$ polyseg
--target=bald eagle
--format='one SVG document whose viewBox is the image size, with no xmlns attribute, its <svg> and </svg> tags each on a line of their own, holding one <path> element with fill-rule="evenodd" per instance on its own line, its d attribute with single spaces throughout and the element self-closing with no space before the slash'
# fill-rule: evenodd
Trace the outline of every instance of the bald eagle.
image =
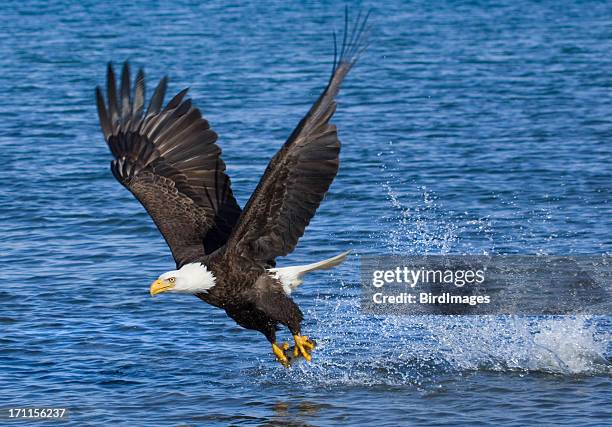
<svg viewBox="0 0 612 427">
<path fill-rule="evenodd" d="M 348 252 L 314 264 L 276 268 L 275 259 L 291 253 L 324 197 L 338 170 L 340 145 L 335 126 L 330 121 L 336 109 L 335 98 L 345 77 L 363 50 L 367 17 L 356 20 L 349 31 L 346 13 L 342 46 L 339 56 L 335 51 L 332 73 L 326 88 L 271 161 L 245 207 L 241 209 L 233 195 L 215 132 L 190 99 L 186 99 L 187 89 L 178 93 L 163 107 L 168 78 L 160 79 L 145 111 L 145 78 L 142 69 L 138 72 L 132 89 L 128 62 L 124 63 L 119 89 L 111 63 L 107 70 L 107 100 L 100 87 L 96 87 L 96 101 L 101 129 L 112 154 L 111 170 L 115 178 L 132 193 L 148 212 L 166 241 L 176 262 L 176 269 L 163 274 L 149 286 L 151 296 L 165 292 L 189 293 L 223 310 L 242 327 L 262 332 L 271 344 L 273 354 L 282 365 L 288 366 L 290 359 L 302 357 L 310 362 L 315 342 L 301 334 L 302 311 L 290 296 L 308 272 L 334 267 L 344 261 Z M 296 344 L 290 350 L 288 343 L 277 344 L 276 333 L 280 325 L 287 326 Z"/>
</svg>

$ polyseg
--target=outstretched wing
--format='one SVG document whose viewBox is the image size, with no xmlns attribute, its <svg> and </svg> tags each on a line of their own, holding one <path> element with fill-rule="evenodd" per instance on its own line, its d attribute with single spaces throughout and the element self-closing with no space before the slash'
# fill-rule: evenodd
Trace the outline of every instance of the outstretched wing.
<svg viewBox="0 0 612 427">
<path fill-rule="evenodd" d="M 129 65 L 125 62 L 122 72 L 120 89 L 118 93 L 112 66 L 108 64 L 107 87 L 108 105 L 106 105 L 100 86 L 96 88 L 97 107 L 102 131 L 115 160 L 111 161 L 111 169 L 117 180 L 130 190 L 145 208 L 161 232 L 169 246 L 178 266 L 209 254 L 225 244 L 241 212 L 231 190 L 229 177 L 225 173 L 225 165 L 220 156 L 222 151 L 215 143 L 217 136 L 189 99 L 184 100 L 187 89 L 180 92 L 162 109 L 167 83 L 167 77 L 161 79 L 145 112 L 145 82 L 143 70 L 138 71 L 133 92 L 131 91 Z"/>
<path fill-rule="evenodd" d="M 338 170 L 340 145 L 335 126 L 329 123 L 336 109 L 335 98 L 339 91 L 342 82 L 364 48 L 363 36 L 367 21 L 367 16 L 362 20 L 358 17 L 354 25 L 350 36 L 348 36 L 348 14 L 346 14 L 344 38 L 339 59 L 334 58 L 334 67 L 327 87 L 296 128 L 280 150 L 271 160 L 256 189 L 249 200 L 226 246 L 226 254 L 233 256 L 243 256 L 263 262 L 269 261 L 292 252 L 325 195 Z"/>
</svg>

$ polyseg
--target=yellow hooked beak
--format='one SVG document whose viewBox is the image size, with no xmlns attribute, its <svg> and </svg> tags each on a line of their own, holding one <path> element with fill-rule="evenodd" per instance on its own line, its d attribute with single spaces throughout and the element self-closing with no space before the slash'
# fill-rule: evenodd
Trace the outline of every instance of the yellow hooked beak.
<svg viewBox="0 0 612 427">
<path fill-rule="evenodd" d="M 174 288 L 174 284 L 173 284 L 157 279 L 151 284 L 150 288 L 150 292 L 151 296 L 153 296 L 157 294 L 165 292 Z"/>
</svg>

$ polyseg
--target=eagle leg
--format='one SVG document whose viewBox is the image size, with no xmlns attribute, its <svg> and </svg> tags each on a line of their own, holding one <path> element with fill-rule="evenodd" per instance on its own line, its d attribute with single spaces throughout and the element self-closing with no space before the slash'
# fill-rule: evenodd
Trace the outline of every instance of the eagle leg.
<svg viewBox="0 0 612 427">
<path fill-rule="evenodd" d="M 309 340 L 307 336 L 294 335 L 295 344 L 294 353 L 294 357 L 298 357 L 300 355 L 304 357 L 309 363 L 312 357 L 309 351 L 315 349 L 315 344 L 313 341 Z"/>
<path fill-rule="evenodd" d="M 287 342 L 282 344 L 282 348 L 278 346 L 274 341 L 272 344 L 272 350 L 278 361 L 280 363 L 285 367 L 288 368 L 289 366 L 289 361 L 286 355 L 285 354 L 284 350 L 287 350 L 289 346 Z"/>
</svg>

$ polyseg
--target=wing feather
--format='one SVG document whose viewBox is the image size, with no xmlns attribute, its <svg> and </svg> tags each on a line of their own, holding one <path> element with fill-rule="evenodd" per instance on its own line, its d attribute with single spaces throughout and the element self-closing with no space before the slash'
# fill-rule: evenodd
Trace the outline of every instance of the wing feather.
<svg viewBox="0 0 612 427">
<path fill-rule="evenodd" d="M 283 146 L 270 162 L 256 189 L 247 204 L 227 243 L 226 252 L 228 256 L 248 257 L 264 263 L 292 252 L 324 197 L 338 171 L 340 144 L 335 126 L 329 123 L 336 109 L 335 98 L 344 79 L 357 60 L 366 45 L 364 37 L 368 16 L 363 19 L 359 14 L 349 38 L 348 10 L 345 15 L 345 25 L 342 49 L 338 60 L 334 59 L 332 74 L 326 88 L 306 115 L 299 123 Z"/>
<path fill-rule="evenodd" d="M 150 118 L 154 118 L 156 114 L 160 112 L 167 87 L 167 77 L 163 77 L 156 88 L 152 97 L 149 105 L 147 109 L 146 116 Z M 111 89 L 109 85 L 109 98 Z"/>
<path fill-rule="evenodd" d="M 178 265 L 202 258 L 216 250 L 225 243 L 239 216 L 241 211 L 232 193 L 230 180 L 225 171 L 225 165 L 221 158 L 221 149 L 216 145 L 217 135 L 189 99 L 185 100 L 187 89 L 182 90 L 163 107 L 163 102 L 167 87 L 167 77 L 162 78 L 156 88 L 144 115 L 145 95 L 145 78 L 141 69 L 137 74 L 133 90 L 130 85 L 130 75 L 129 66 L 126 61 L 121 72 L 121 83 L 118 96 L 115 74 L 110 63 L 107 74 L 107 105 L 100 87 L 96 88 L 96 100 L 102 132 L 115 159 L 111 163 L 111 169 L 114 176 L 133 193 L 150 215 L 167 242 Z"/>
</svg>

